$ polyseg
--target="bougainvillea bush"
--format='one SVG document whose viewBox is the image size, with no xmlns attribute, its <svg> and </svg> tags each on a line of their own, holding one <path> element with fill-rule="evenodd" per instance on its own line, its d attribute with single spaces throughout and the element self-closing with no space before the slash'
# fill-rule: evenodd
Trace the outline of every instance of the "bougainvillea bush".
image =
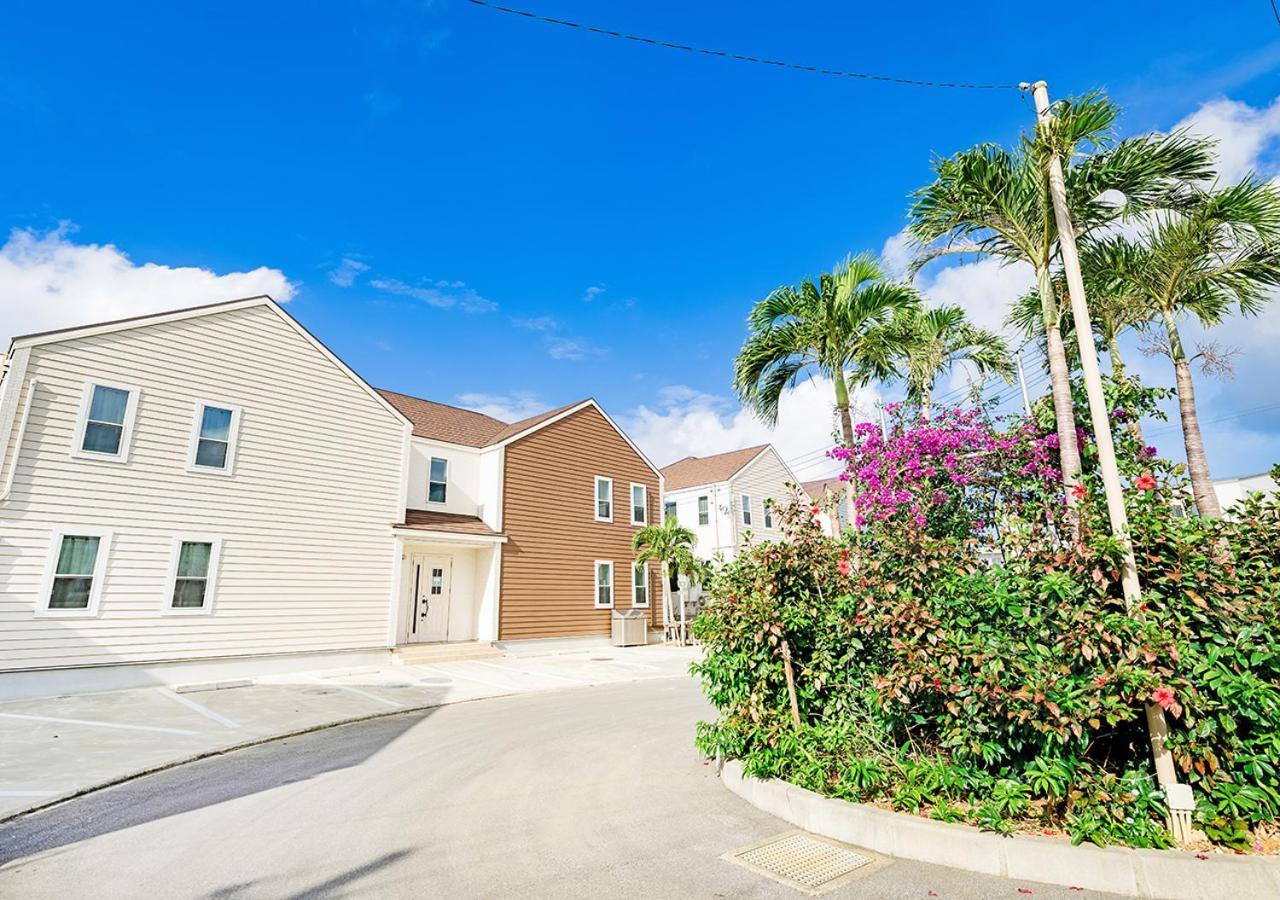
<svg viewBox="0 0 1280 900">
<path fill-rule="evenodd" d="M 1119 584 L 1120 547 L 1109 534 L 1099 486 L 1089 476 L 1078 494 L 1079 536 L 1063 539 L 1065 499 L 1048 485 L 1056 473 L 1041 451 L 1049 438 L 1018 422 L 996 437 L 997 424 L 961 416 L 916 427 L 929 433 L 881 437 L 881 450 L 896 446 L 905 454 L 890 462 L 854 453 L 863 487 L 888 491 L 861 505 L 865 527 L 834 540 L 823 535 L 807 501 L 781 510 L 787 539 L 758 545 L 716 571 L 707 588 L 711 600 L 693 627 L 706 652 L 695 668 L 719 716 L 699 727 L 697 745 L 708 756 L 741 759 L 748 775 L 782 778 L 824 794 L 997 830 L 1040 829 L 1102 844 L 1168 847 L 1163 798 L 1154 779 L 1144 713 L 1149 701 L 1166 709 L 1175 761 L 1197 795 L 1196 825 L 1214 841 L 1247 850 L 1266 837 L 1280 806 L 1280 505 L 1255 499 L 1216 523 L 1171 513 L 1183 490 L 1178 470 L 1139 446 L 1126 464 L 1126 492 L 1144 595 L 1139 607 L 1127 610 Z M 945 463 L 929 474 L 930 459 L 973 452 L 962 484 Z M 947 434 L 976 429 L 967 447 L 946 447 Z M 997 531 L 1003 563 L 980 562 Z M 792 711 L 785 669 L 790 659 L 799 722 Z"/>
</svg>

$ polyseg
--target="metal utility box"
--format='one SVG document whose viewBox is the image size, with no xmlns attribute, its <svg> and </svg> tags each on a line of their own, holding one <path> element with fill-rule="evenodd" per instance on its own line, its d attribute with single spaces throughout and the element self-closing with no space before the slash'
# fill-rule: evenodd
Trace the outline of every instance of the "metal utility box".
<svg viewBox="0 0 1280 900">
<path fill-rule="evenodd" d="M 613 646 L 623 647 L 647 644 L 648 632 L 648 610 L 633 609 L 632 610 L 614 611 L 612 617 L 612 629 L 611 642 Z"/>
</svg>

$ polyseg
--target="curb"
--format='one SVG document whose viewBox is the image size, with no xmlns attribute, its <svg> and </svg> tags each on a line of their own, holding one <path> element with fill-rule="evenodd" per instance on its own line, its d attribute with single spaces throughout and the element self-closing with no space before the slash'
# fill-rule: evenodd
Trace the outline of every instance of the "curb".
<svg viewBox="0 0 1280 900">
<path fill-rule="evenodd" d="M 946 823 L 826 797 L 777 779 L 763 781 L 743 776 L 741 762 L 727 761 L 720 776 L 727 788 L 750 804 L 812 833 L 898 858 L 909 859 L 984 874 L 1146 898 L 1170 900 L 1280 896 L 1280 860 L 1231 856 L 1202 858 L 1179 851 L 1073 845 L 1061 840 L 1028 835 L 1000 836 L 966 825 Z"/>
</svg>

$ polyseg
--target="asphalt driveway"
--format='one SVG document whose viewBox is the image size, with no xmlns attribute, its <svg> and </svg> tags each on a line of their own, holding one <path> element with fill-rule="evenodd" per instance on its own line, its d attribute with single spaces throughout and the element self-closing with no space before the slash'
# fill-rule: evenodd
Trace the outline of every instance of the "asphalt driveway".
<svg viewBox="0 0 1280 900">
<path fill-rule="evenodd" d="M 501 698 L 387 717 L 271 742 L 181 766 L 110 788 L 0 826 L 0 895 L 27 898 L 95 898 L 478 897 L 797 897 L 796 891 L 720 858 L 724 853 L 791 829 L 732 796 L 690 746 L 693 724 L 708 711 L 693 682 L 683 677 Z M 1016 897 L 1020 888 L 1041 897 L 1080 897 L 1084 894 L 896 860 L 826 897 Z"/>
</svg>

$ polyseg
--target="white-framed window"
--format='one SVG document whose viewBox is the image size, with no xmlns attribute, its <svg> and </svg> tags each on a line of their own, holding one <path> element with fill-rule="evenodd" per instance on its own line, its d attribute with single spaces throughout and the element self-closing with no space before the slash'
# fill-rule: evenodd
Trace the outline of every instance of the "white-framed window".
<svg viewBox="0 0 1280 900">
<path fill-rule="evenodd" d="M 697 498 L 698 521 L 698 525 L 708 525 L 710 516 L 709 513 L 709 497 L 704 495 Z"/>
<path fill-rule="evenodd" d="M 663 515 L 663 522 L 673 519 L 678 519 L 677 510 L 677 503 L 674 501 L 666 501 L 663 505 L 664 514 Z"/>
<path fill-rule="evenodd" d="M 612 503 L 613 487 L 612 479 L 597 475 L 594 480 L 595 494 L 595 510 L 594 517 L 597 522 L 613 522 L 613 507 Z"/>
<path fill-rule="evenodd" d="M 630 487 L 631 497 L 631 525 L 647 525 L 647 486 L 643 484 L 631 483 Z"/>
<path fill-rule="evenodd" d="M 767 501 L 764 505 L 763 519 L 765 528 L 769 529 L 773 529 L 773 512 L 771 504 Z"/>
<path fill-rule="evenodd" d="M 111 530 L 82 526 L 67 526 L 53 530 L 40 598 L 36 611 L 37 616 L 96 616 L 98 612 L 112 536 Z"/>
<path fill-rule="evenodd" d="M 98 381 L 87 381 L 84 387 L 81 406 L 72 449 L 72 457 L 105 460 L 124 463 L 128 458 L 140 391 L 137 387 Z"/>
<path fill-rule="evenodd" d="M 741 494 L 742 518 L 742 523 L 748 526 L 752 524 L 752 519 L 751 498 L 749 494 Z"/>
<path fill-rule="evenodd" d="M 443 504 L 447 502 L 448 473 L 448 462 L 445 458 L 431 457 L 429 465 L 429 475 L 427 497 L 428 502 Z"/>
<path fill-rule="evenodd" d="M 221 539 L 215 536 L 199 535 L 180 535 L 173 538 L 170 564 L 163 604 L 164 612 L 176 614 L 208 614 L 212 612 L 216 588 L 216 580 L 220 557 Z"/>
<path fill-rule="evenodd" d="M 634 564 L 632 568 L 632 586 L 633 590 L 632 601 L 632 606 L 639 608 L 649 608 L 649 569 L 648 562 Z"/>
<path fill-rule="evenodd" d="M 613 585 L 613 577 L 614 565 L 612 561 L 604 560 L 596 560 L 594 564 L 595 578 L 595 608 L 613 608 L 614 604 Z"/>
<path fill-rule="evenodd" d="M 239 407 L 230 404 L 201 401 L 195 404 L 187 470 L 193 472 L 232 475 L 241 415 Z"/>
</svg>

